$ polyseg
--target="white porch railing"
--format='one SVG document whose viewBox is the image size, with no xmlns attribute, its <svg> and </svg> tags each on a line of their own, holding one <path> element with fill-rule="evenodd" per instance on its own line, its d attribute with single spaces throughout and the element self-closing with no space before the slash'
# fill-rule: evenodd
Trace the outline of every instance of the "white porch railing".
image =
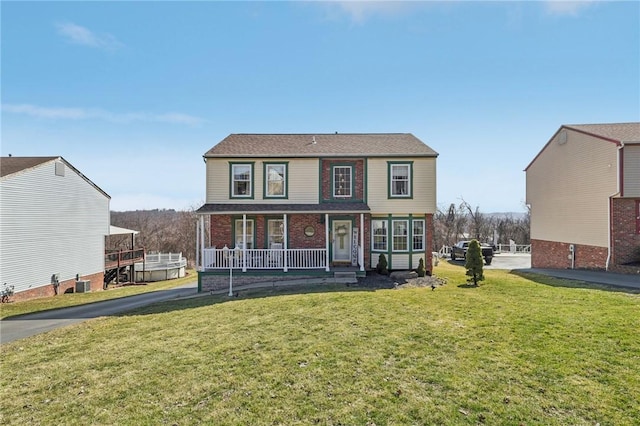
<svg viewBox="0 0 640 426">
<path fill-rule="evenodd" d="M 223 270 L 232 268 L 237 269 L 324 269 L 327 267 L 326 260 L 326 249 L 320 249 L 231 249 L 225 248 L 221 249 L 213 248 L 205 248 L 203 251 L 203 266 L 205 270 Z"/>
</svg>

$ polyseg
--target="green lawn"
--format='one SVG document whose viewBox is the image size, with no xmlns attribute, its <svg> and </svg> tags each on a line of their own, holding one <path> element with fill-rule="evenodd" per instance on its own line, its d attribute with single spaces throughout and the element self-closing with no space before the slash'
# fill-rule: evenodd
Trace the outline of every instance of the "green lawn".
<svg viewBox="0 0 640 426">
<path fill-rule="evenodd" d="M 2 373 L 0 381 L 0 422 L 11 424 L 262 425 L 457 425 L 633 425 L 640 419 L 640 298 L 638 294 L 570 285 L 565 281 L 531 276 L 527 278 L 497 270 L 485 271 L 486 279 L 478 289 L 466 286 L 462 268 L 442 262 L 434 271 L 449 283 L 436 289 L 369 290 L 344 286 L 245 292 L 237 298 L 210 295 L 178 302 L 163 303 L 117 317 L 99 319 L 2 346 Z"/>
<path fill-rule="evenodd" d="M 197 280 L 197 273 L 193 270 L 187 270 L 187 276 L 178 279 L 126 286 L 116 287 L 112 286 L 106 291 L 101 291 L 85 293 L 78 293 L 62 294 L 55 296 L 35 299 L 24 301 L 13 302 L 0 304 L 0 319 L 25 314 L 61 308 L 74 306 L 143 293 L 172 288 Z"/>
</svg>

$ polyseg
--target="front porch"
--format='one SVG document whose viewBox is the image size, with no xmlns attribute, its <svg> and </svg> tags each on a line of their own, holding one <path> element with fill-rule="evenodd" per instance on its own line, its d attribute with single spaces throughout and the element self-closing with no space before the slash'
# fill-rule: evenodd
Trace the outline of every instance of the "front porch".
<svg viewBox="0 0 640 426">
<path fill-rule="evenodd" d="M 349 267 L 363 275 L 368 261 L 364 243 L 368 240 L 365 223 L 367 218 L 364 213 L 340 210 L 338 214 L 300 212 L 293 214 L 282 212 L 269 211 L 269 216 L 263 210 L 249 216 L 245 213 L 234 215 L 226 211 L 216 215 L 208 211 L 200 216 L 199 224 L 197 265 L 200 273 L 230 272 L 234 270 L 244 273 L 257 271 L 283 274 L 295 272 L 304 272 L 328 274 L 337 268 Z M 211 221 L 208 225 L 204 222 L 207 216 Z M 211 234 L 207 236 L 205 230 L 209 230 Z"/>
<path fill-rule="evenodd" d="M 329 250 L 324 248 L 306 249 L 230 249 L 226 247 L 221 249 L 215 248 L 204 248 L 202 254 L 203 260 L 202 271 L 210 271 L 236 269 L 246 273 L 248 270 L 277 271 L 287 272 L 291 270 L 313 270 L 329 272 L 334 271 L 365 271 L 363 266 L 353 266 L 330 261 Z M 357 246 L 357 253 L 358 265 L 364 265 L 362 246 Z"/>
</svg>

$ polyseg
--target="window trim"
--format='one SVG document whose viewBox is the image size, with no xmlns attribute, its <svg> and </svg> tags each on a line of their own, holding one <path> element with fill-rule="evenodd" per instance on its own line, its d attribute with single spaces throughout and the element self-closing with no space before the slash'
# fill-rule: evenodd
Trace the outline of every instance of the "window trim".
<svg viewBox="0 0 640 426">
<path fill-rule="evenodd" d="M 413 199 L 413 161 L 388 161 L 388 174 L 387 178 L 388 182 L 387 189 L 388 187 L 388 199 Z M 408 166 L 408 171 L 409 175 L 407 180 L 408 190 L 406 195 L 393 194 L 393 168 L 396 166 Z"/>
<path fill-rule="evenodd" d="M 409 241 L 410 243 L 411 230 L 409 226 L 411 220 L 407 219 L 391 219 L 391 249 L 392 253 L 407 253 L 411 252 L 410 247 Z M 406 240 L 406 249 L 402 250 L 403 249 L 396 249 L 396 245 L 395 238 L 396 237 L 395 230 L 395 222 L 404 222 L 406 225 L 406 233 L 404 236 Z"/>
<path fill-rule="evenodd" d="M 233 217 L 232 241 L 233 247 L 229 248 L 236 248 L 237 244 L 238 236 L 242 241 L 242 234 L 237 231 L 242 228 L 243 217 Z M 247 233 L 247 241 L 252 241 L 252 247 L 245 247 L 248 249 L 252 249 L 256 248 L 256 220 L 252 217 L 253 218 L 246 217 L 247 225 L 250 221 L 253 224 L 251 225 L 252 233 L 251 234 Z M 238 221 L 240 222 L 240 226 L 238 226 Z"/>
<path fill-rule="evenodd" d="M 371 218 L 371 250 L 374 252 L 388 252 L 389 248 L 389 219 L 387 218 L 381 219 L 383 218 Z M 375 233 L 374 222 L 381 222 L 387 225 L 383 228 L 387 231 L 384 236 L 385 238 L 385 246 L 383 249 L 375 248 L 375 239 L 376 235 Z"/>
<path fill-rule="evenodd" d="M 288 166 L 289 162 L 263 162 L 263 180 L 264 184 L 263 195 L 263 199 L 288 199 Z M 283 195 L 270 195 L 268 192 L 269 185 L 268 174 L 268 170 L 270 166 L 283 166 L 284 170 Z"/>
<path fill-rule="evenodd" d="M 229 192 L 229 199 L 254 199 L 254 185 L 255 181 L 254 176 L 254 162 L 229 162 L 229 179 L 230 183 Z M 249 193 L 248 195 L 238 195 L 234 194 L 234 170 L 235 166 L 246 166 L 250 166 Z"/>
<path fill-rule="evenodd" d="M 354 164 L 331 164 L 331 186 L 332 184 L 331 193 L 332 199 L 337 199 L 342 200 L 353 199 L 355 190 L 355 186 L 354 169 L 355 169 Z M 349 195 L 336 195 L 336 187 L 335 170 L 338 168 L 342 168 L 349 169 L 350 182 L 349 189 Z"/>
<path fill-rule="evenodd" d="M 412 240 L 411 251 L 414 252 L 421 252 L 425 251 L 426 228 L 426 219 L 412 219 L 411 224 L 411 242 Z M 416 222 L 422 222 L 422 233 L 418 236 L 422 238 L 422 248 L 415 248 L 415 239 L 416 235 L 415 230 L 415 226 Z"/>
<path fill-rule="evenodd" d="M 285 247 L 285 241 L 287 237 L 285 234 L 284 229 L 284 217 L 280 216 L 281 217 L 266 217 L 265 220 L 266 224 L 265 229 L 266 236 L 265 241 L 265 248 L 270 249 L 271 249 L 270 244 L 270 236 L 271 238 L 270 229 L 270 222 L 277 221 L 283 222 L 282 223 L 283 228 L 282 232 L 283 248 Z"/>
</svg>

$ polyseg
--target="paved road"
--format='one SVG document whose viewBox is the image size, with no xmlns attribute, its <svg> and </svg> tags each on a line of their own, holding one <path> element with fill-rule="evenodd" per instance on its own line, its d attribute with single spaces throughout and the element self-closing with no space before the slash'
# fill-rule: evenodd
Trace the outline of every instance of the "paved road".
<svg viewBox="0 0 640 426">
<path fill-rule="evenodd" d="M 197 282 L 192 282 L 179 287 L 120 298 L 66 308 L 25 315 L 0 321 L 0 343 L 5 343 L 24 338 L 61 327 L 81 322 L 91 318 L 112 315 L 158 302 L 197 295 Z"/>
</svg>

